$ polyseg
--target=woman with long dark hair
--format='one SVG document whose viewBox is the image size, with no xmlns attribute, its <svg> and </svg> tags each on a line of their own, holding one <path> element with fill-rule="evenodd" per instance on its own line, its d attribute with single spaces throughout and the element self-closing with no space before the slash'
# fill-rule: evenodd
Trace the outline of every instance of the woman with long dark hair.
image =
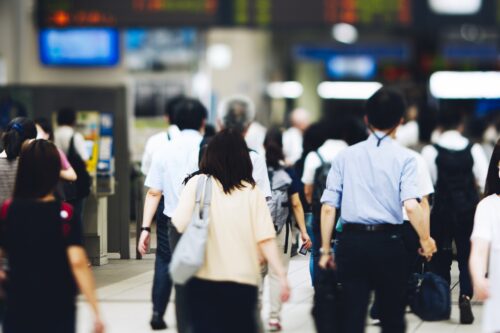
<svg viewBox="0 0 500 333">
<path fill-rule="evenodd" d="M 18 158 L 24 143 L 28 140 L 36 138 L 37 133 L 34 122 L 25 117 L 19 117 L 12 120 L 8 125 L 5 132 L 2 135 L 2 147 L 3 151 L 0 154 L 0 203 L 11 197 L 14 187 L 14 183 L 17 170 Z"/>
<path fill-rule="evenodd" d="M 258 287 L 260 283 L 260 252 L 279 277 L 282 301 L 286 301 L 290 295 L 286 274 L 281 262 L 275 240 L 276 234 L 265 198 L 252 177 L 252 166 L 247 145 L 239 132 L 232 130 L 225 130 L 214 136 L 207 147 L 200 165 L 200 174 L 190 179 L 181 195 L 178 206 L 172 218 L 173 223 L 179 232 L 184 232 L 191 221 L 196 199 L 196 191 L 199 177 L 211 176 L 212 182 L 212 196 L 209 212 L 209 232 L 204 265 L 192 280 L 186 286 L 187 296 L 192 324 L 193 333 L 223 333 L 228 332 L 257 333 L 257 322 L 255 314 L 257 306 Z"/>
<path fill-rule="evenodd" d="M 474 228 L 471 238 L 472 245 L 469 261 L 469 265 L 474 288 L 474 293 L 477 299 L 485 301 L 483 316 L 483 332 L 488 333 L 500 332 L 500 318 L 497 311 L 500 307 L 500 141 L 498 141 L 494 149 L 490 162 L 485 189 L 485 197 L 479 204 L 477 208 L 475 217 Z"/>
<path fill-rule="evenodd" d="M 298 226 L 305 251 L 313 245 L 306 229 L 304 210 L 299 195 L 302 186 L 300 180 L 296 175 L 293 169 L 289 168 L 285 168 L 285 158 L 283 150 L 283 136 L 280 128 L 270 128 L 267 133 L 264 142 L 265 153 L 272 193 L 272 197 L 270 207 L 272 219 L 277 233 L 276 237 L 281 258 L 282 263 L 287 271 L 291 257 L 293 237 L 293 227 L 296 222 Z M 281 311 L 282 305 L 279 293 L 279 278 L 273 270 L 269 270 L 270 294 L 270 310 L 268 327 L 271 332 L 279 331 L 282 329 L 281 322 Z"/>
<path fill-rule="evenodd" d="M 59 177 L 61 166 L 58 150 L 52 143 L 44 140 L 36 140 L 23 147 L 19 161 L 13 198 L 4 202 L 0 210 L 0 249 L 6 254 L 9 264 L 6 283 L 6 310 L 3 333 L 36 332 L 67 333 L 75 332 L 76 304 L 77 285 L 89 302 L 95 316 L 95 332 L 103 332 L 103 327 L 100 319 L 92 274 L 87 264 L 87 257 L 82 244 L 82 231 L 80 225 L 73 218 L 73 207 L 56 199 L 54 193 Z"/>
</svg>

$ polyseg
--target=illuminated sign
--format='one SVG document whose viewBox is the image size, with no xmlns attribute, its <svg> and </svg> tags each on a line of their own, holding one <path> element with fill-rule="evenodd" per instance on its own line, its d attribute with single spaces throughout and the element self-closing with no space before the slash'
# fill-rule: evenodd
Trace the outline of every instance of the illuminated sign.
<svg viewBox="0 0 500 333">
<path fill-rule="evenodd" d="M 411 8 L 412 0 L 381 0 L 375 1 L 355 0 L 200 0 L 41 0 L 37 2 L 38 21 L 40 26 L 60 27 L 73 26 L 114 26 L 129 27 L 152 26 L 230 26 L 234 25 L 266 27 L 295 26 L 322 26 L 340 22 L 364 25 L 382 24 L 408 26 L 412 23 Z"/>
</svg>

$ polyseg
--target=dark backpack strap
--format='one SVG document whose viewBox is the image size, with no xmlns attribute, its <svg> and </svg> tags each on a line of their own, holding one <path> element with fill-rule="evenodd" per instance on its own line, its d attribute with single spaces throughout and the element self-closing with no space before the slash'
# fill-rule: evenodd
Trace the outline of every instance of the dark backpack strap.
<svg viewBox="0 0 500 333">
<path fill-rule="evenodd" d="M 315 151 L 316 154 L 320 160 L 321 164 L 321 168 L 322 167 L 327 163 L 325 161 L 319 152 L 320 151 Z"/>
</svg>

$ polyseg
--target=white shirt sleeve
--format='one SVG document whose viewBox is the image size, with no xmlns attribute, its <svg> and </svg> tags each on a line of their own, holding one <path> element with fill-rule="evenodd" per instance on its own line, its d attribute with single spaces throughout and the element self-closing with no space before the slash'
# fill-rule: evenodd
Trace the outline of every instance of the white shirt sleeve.
<svg viewBox="0 0 500 333">
<path fill-rule="evenodd" d="M 433 184 L 436 184 L 437 180 L 437 173 L 438 173 L 437 169 L 436 160 L 438 153 L 436 149 L 433 146 L 429 145 L 425 147 L 424 147 L 422 151 L 422 156 L 426 164 L 430 174 L 431 178 Z"/>
<path fill-rule="evenodd" d="M 153 151 L 152 138 L 149 138 L 146 143 L 144 152 L 141 163 L 141 171 L 143 175 L 147 175 L 150 169 L 153 157 Z"/>
<path fill-rule="evenodd" d="M 272 197 L 269 179 L 268 175 L 267 166 L 265 161 L 260 154 L 254 152 L 250 152 L 253 156 L 252 160 L 253 164 L 253 177 L 257 185 L 267 199 Z"/>
<path fill-rule="evenodd" d="M 74 137 L 74 145 L 77 152 L 84 161 L 89 161 L 90 157 L 88 153 L 85 140 L 82 134 L 75 132 Z"/>
<path fill-rule="evenodd" d="M 478 143 L 473 145 L 471 153 L 473 157 L 474 163 L 473 167 L 473 171 L 477 184 L 481 190 L 481 192 L 485 192 L 484 191 L 488 170 L 488 162 L 486 156 L 482 147 Z"/>
<path fill-rule="evenodd" d="M 306 157 L 304 164 L 304 169 L 302 177 L 302 182 L 306 185 L 313 185 L 314 183 L 314 178 L 316 171 L 321 165 L 321 161 L 318 156 L 316 152 L 310 152 Z"/>
<path fill-rule="evenodd" d="M 475 214 L 474 227 L 472 234 L 471 239 L 480 239 L 488 241 L 491 241 L 494 233 L 493 227 L 494 225 L 495 208 L 498 208 L 493 206 L 493 211 L 490 206 L 489 198 L 485 198 L 480 202 L 478 206 Z"/>
<path fill-rule="evenodd" d="M 145 186 L 153 189 L 163 191 L 165 190 L 163 182 L 164 177 L 164 162 L 162 156 L 159 152 L 158 154 L 153 154 L 151 166 L 147 175 L 145 182 Z"/>
<path fill-rule="evenodd" d="M 434 188 L 431 176 L 428 168 L 425 161 L 420 154 L 416 155 L 417 164 L 419 181 L 418 185 L 420 194 L 423 197 L 431 194 L 434 193 Z"/>
</svg>

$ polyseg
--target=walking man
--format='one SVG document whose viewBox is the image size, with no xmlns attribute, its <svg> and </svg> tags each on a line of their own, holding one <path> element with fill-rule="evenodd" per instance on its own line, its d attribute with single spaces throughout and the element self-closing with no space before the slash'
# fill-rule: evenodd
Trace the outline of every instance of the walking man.
<svg viewBox="0 0 500 333">
<path fill-rule="evenodd" d="M 344 310 L 342 326 L 343 332 L 354 333 L 364 332 L 370 292 L 375 289 L 380 303 L 380 316 L 383 333 L 405 333 L 406 324 L 404 318 L 406 302 L 407 272 L 407 254 L 402 238 L 403 213 L 401 209 L 403 205 L 406 210 L 411 224 L 419 236 L 421 248 L 420 253 L 429 259 L 436 250 L 419 203 L 420 197 L 418 186 L 417 161 L 407 151 L 393 140 L 391 136 L 401 123 L 406 107 L 404 100 L 400 93 L 392 89 L 382 88 L 371 97 L 366 103 L 367 121 L 372 134 L 367 140 L 345 149 L 334 159 L 322 199 L 321 226 L 322 241 L 320 267 L 337 266 L 339 281 L 342 286 L 342 297 Z M 343 231 L 339 237 L 335 261 L 331 252 L 331 241 L 337 213 L 340 208 L 343 222 Z"/>
</svg>

